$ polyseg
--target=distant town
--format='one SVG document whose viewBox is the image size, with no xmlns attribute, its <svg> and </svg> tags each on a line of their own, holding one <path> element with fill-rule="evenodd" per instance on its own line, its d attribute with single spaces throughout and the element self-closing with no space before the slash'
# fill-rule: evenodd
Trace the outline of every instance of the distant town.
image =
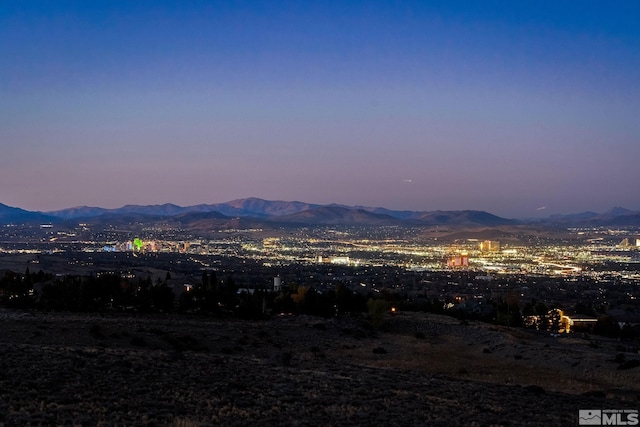
<svg viewBox="0 0 640 427">
<path fill-rule="evenodd" d="M 83 310 L 83 305 L 70 306 L 51 300 L 52 289 L 70 281 L 102 280 L 106 277 L 117 278 L 120 288 L 97 304 L 89 304 L 96 310 L 127 310 L 207 312 L 211 310 L 231 314 L 255 295 L 263 295 L 261 304 L 250 302 L 257 316 L 278 313 L 310 312 L 328 316 L 354 311 L 367 311 L 367 300 L 384 300 L 390 310 L 425 310 L 466 318 L 562 333 L 581 332 L 636 336 L 640 320 L 637 287 L 640 283 L 640 227 L 569 226 L 504 223 L 500 225 L 446 224 L 433 226 L 348 224 L 284 224 L 236 218 L 232 221 L 200 214 L 194 218 L 128 216 L 67 219 L 63 222 L 6 224 L 0 228 L 0 270 L 5 271 L 0 290 L 1 302 L 10 306 Z M 142 307 L 136 294 L 163 286 L 163 301 L 148 300 Z M 218 289 L 214 300 L 202 305 L 206 286 Z M 302 300 L 311 292 L 317 296 L 315 309 Z M 349 304 L 339 303 L 338 291 L 352 296 Z"/>
</svg>

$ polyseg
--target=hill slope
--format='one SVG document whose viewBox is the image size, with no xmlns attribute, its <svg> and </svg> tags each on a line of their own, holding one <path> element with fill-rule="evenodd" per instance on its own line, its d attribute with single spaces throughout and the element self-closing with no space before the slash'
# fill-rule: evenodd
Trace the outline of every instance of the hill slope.
<svg viewBox="0 0 640 427">
<path fill-rule="evenodd" d="M 376 214 L 360 209 L 353 209 L 335 206 L 321 206 L 290 215 L 281 216 L 274 219 L 276 222 L 288 223 L 318 225 L 348 225 L 371 226 L 398 225 L 403 222 L 388 215 Z"/>
<path fill-rule="evenodd" d="M 9 224 L 42 223 L 48 223 L 55 220 L 54 216 L 47 215 L 37 212 L 33 212 L 14 207 L 11 207 L 0 203 L 0 224 Z"/>
</svg>

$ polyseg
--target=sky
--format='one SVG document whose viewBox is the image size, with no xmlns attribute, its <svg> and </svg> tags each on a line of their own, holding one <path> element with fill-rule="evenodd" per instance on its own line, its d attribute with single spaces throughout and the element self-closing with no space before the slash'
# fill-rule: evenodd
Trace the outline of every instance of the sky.
<svg viewBox="0 0 640 427">
<path fill-rule="evenodd" d="M 84 205 L 114 208 L 127 204 L 179 204 L 217 203 L 252 196 L 268 199 L 386 207 L 392 209 L 431 210 L 478 209 L 514 219 L 587 211 L 603 212 L 617 205 L 640 211 L 640 2 L 634 1 L 317 1 L 66 1 L 1 0 L 0 11 L 0 203 L 32 210 L 46 211 Z"/>
</svg>

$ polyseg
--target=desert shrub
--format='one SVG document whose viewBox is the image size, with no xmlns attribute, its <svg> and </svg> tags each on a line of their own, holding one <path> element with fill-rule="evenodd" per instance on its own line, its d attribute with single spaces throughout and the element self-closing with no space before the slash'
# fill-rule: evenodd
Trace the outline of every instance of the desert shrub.
<svg viewBox="0 0 640 427">
<path fill-rule="evenodd" d="M 617 353 L 613 361 L 616 363 L 621 363 L 625 362 L 626 358 L 625 354 L 623 353 Z"/>
<path fill-rule="evenodd" d="M 618 370 L 625 370 L 635 368 L 640 366 L 640 360 L 636 359 L 632 359 L 626 361 L 622 363 L 618 366 Z"/>
<path fill-rule="evenodd" d="M 546 393 L 545 389 L 539 386 L 535 385 L 529 385 L 523 388 L 526 388 L 524 389 L 531 393 L 537 395 L 545 394 Z"/>
<path fill-rule="evenodd" d="M 141 336 L 133 336 L 130 341 L 131 344 L 137 347 L 146 347 L 147 345 L 146 340 Z"/>
<path fill-rule="evenodd" d="M 603 316 L 598 319 L 594 327 L 593 334 L 600 335 L 608 337 L 616 338 L 620 336 L 620 328 L 617 321 L 612 318 L 608 316 Z"/>
<path fill-rule="evenodd" d="M 99 339 L 104 339 L 105 337 L 101 330 L 101 329 L 100 325 L 96 324 L 92 324 L 89 330 L 89 332 L 94 338 Z"/>
<path fill-rule="evenodd" d="M 194 427 L 202 425 L 198 422 L 193 421 L 190 419 L 177 418 L 175 419 L 174 420 L 174 427 Z"/>
<path fill-rule="evenodd" d="M 279 366 L 287 367 L 291 365 L 292 359 L 292 353 L 288 352 L 278 352 L 280 353 L 273 354 L 270 358 L 271 362 Z"/>
<path fill-rule="evenodd" d="M 386 316 L 389 310 L 389 305 L 386 300 L 378 299 L 369 299 L 367 303 L 368 311 L 369 316 L 371 324 L 374 328 L 378 328 L 384 325 L 386 320 Z"/>
<path fill-rule="evenodd" d="M 606 397 L 606 393 L 602 391 L 598 390 L 593 390 L 595 391 L 589 391 L 582 393 L 582 396 L 591 397 L 601 398 L 605 398 Z"/>
</svg>

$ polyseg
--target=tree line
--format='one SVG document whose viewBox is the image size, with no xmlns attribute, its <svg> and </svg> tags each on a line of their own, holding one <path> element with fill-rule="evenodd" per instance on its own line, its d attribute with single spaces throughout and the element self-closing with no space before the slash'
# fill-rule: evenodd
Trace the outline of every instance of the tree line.
<svg viewBox="0 0 640 427">
<path fill-rule="evenodd" d="M 381 326 L 393 307 L 401 311 L 420 311 L 455 316 L 463 321 L 475 320 L 515 327 L 523 327 L 523 317 L 536 315 L 545 329 L 553 330 L 553 318 L 547 319 L 549 308 L 541 302 L 529 301 L 522 307 L 519 298 L 507 297 L 487 300 L 482 311 L 446 308 L 449 302 L 434 298 L 409 298 L 401 292 L 383 288 L 378 294 L 354 292 L 338 280 L 333 286 L 320 291 L 314 287 L 293 283 L 279 292 L 263 289 L 241 290 L 231 275 L 219 279 L 215 271 L 204 271 L 199 282 L 192 287 L 182 289 L 177 292 L 169 284 L 171 277 L 168 272 L 164 280 L 147 278 L 130 279 L 114 273 L 79 276 L 69 275 L 57 276 L 41 271 L 33 273 L 28 269 L 22 274 L 7 270 L 0 279 L 0 303 L 6 307 L 47 311 L 100 312 L 176 313 L 221 316 L 232 316 L 247 319 L 262 319 L 274 314 L 305 314 L 324 317 L 367 314 L 373 326 Z M 601 316 L 590 332 L 611 337 L 633 338 L 637 335 L 628 327 L 621 328 L 612 318 Z M 591 306 L 579 303 L 575 307 L 576 313 L 595 315 L 595 310 Z"/>
</svg>

